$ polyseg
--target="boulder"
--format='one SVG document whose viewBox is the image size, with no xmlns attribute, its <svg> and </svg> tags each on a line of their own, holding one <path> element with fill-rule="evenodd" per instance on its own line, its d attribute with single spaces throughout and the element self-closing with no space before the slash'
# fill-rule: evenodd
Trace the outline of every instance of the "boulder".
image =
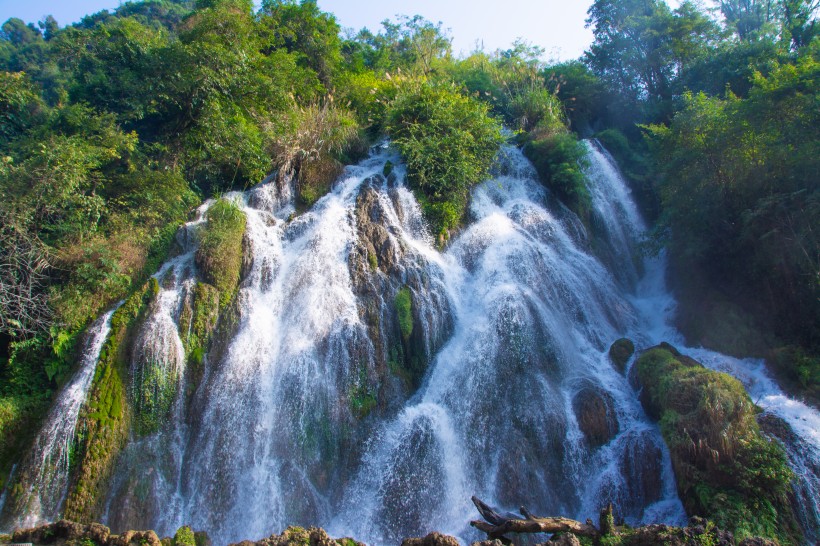
<svg viewBox="0 0 820 546">
<path fill-rule="evenodd" d="M 614 409 L 614 404 L 611 396 L 601 389 L 592 384 L 581 389 L 575 396 L 573 400 L 573 409 L 580 428 L 587 442 L 592 448 L 596 448 L 609 442 L 619 431 L 619 424 Z"/>
<path fill-rule="evenodd" d="M 630 340 L 626 338 L 617 339 L 610 347 L 609 352 L 609 357 L 615 367 L 622 373 L 625 371 L 626 365 L 635 351 L 634 343 Z"/>
<path fill-rule="evenodd" d="M 422 538 L 407 538 L 402 541 L 401 546 L 459 546 L 459 543 L 457 539 L 451 536 L 442 534 L 437 532 L 433 532 Z"/>
</svg>

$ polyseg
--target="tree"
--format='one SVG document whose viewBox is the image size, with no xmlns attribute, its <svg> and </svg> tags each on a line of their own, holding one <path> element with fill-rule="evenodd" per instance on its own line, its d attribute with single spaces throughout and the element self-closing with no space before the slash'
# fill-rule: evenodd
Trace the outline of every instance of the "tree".
<svg viewBox="0 0 820 546">
<path fill-rule="evenodd" d="M 586 63 L 609 87 L 622 95 L 634 107 L 647 106 L 662 118 L 668 115 L 669 103 L 675 92 L 675 81 L 679 74 L 696 59 L 717 37 L 717 26 L 691 2 L 685 1 L 674 13 L 664 2 L 657 0 L 596 0 L 588 10 L 587 26 L 592 26 L 595 39 L 585 57 Z"/>
</svg>

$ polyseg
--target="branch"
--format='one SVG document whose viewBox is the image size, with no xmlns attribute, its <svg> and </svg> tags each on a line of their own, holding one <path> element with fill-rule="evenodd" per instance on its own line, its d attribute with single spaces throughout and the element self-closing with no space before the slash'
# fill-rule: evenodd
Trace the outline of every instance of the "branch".
<svg viewBox="0 0 820 546">
<path fill-rule="evenodd" d="M 487 521 L 471 521 L 470 525 L 487 534 L 490 539 L 500 538 L 507 533 L 549 533 L 570 532 L 577 535 L 596 538 L 602 535 L 597 528 L 589 523 L 583 523 L 563 517 L 536 517 L 522 506 L 521 511 L 525 519 L 503 516 L 473 495 L 472 500 L 481 515 Z"/>
</svg>

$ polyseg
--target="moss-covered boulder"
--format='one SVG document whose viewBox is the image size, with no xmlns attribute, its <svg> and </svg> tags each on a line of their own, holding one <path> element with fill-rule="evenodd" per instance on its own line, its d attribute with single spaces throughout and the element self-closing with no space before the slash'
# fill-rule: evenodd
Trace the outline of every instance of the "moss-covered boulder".
<svg viewBox="0 0 820 546">
<path fill-rule="evenodd" d="M 195 256 L 196 264 L 204 280 L 218 290 L 220 307 L 224 308 L 234 296 L 240 279 L 243 263 L 243 242 L 246 226 L 246 217 L 236 202 L 223 198 L 211 205 L 207 212 L 207 221 L 202 230 L 200 237 L 200 245 Z"/>
<path fill-rule="evenodd" d="M 622 373 L 623 373 L 630 358 L 631 358 L 635 351 L 634 343 L 630 340 L 626 338 L 617 339 L 610 347 L 609 352 L 609 357 L 614 366 Z"/>
<path fill-rule="evenodd" d="M 660 422 L 661 431 L 670 451 L 680 496 L 688 513 L 710 518 L 719 526 L 733 531 L 739 540 L 753 535 L 775 539 L 785 544 L 799 542 L 800 533 L 787 497 L 792 476 L 787 464 L 786 456 L 780 444 L 762 433 L 756 419 L 758 410 L 739 381 L 725 374 L 709 370 L 692 359 L 680 354 L 674 347 L 665 343 L 643 352 L 636 362 L 637 377 L 642 389 L 641 401 L 648 414 Z"/>
</svg>

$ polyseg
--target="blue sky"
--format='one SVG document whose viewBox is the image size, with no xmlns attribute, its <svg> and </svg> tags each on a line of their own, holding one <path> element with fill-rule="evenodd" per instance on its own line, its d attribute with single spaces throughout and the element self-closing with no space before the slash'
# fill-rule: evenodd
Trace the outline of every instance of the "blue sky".
<svg viewBox="0 0 820 546">
<path fill-rule="evenodd" d="M 367 27 L 374 31 L 379 29 L 381 21 L 399 14 L 413 15 L 418 14 L 434 22 L 442 21 L 444 28 L 449 28 L 455 52 L 469 53 L 482 39 L 485 50 L 506 49 L 518 36 L 545 49 L 547 60 L 579 58 L 592 39 L 591 31 L 583 26 L 590 0 L 349 0 L 317 0 L 321 9 L 335 14 L 341 26 L 357 29 Z M 36 22 L 47 14 L 52 14 L 62 26 L 74 22 L 86 15 L 107 8 L 115 8 L 120 4 L 119 0 L 0 0 L 0 22 L 16 16 L 27 22 Z"/>
</svg>

